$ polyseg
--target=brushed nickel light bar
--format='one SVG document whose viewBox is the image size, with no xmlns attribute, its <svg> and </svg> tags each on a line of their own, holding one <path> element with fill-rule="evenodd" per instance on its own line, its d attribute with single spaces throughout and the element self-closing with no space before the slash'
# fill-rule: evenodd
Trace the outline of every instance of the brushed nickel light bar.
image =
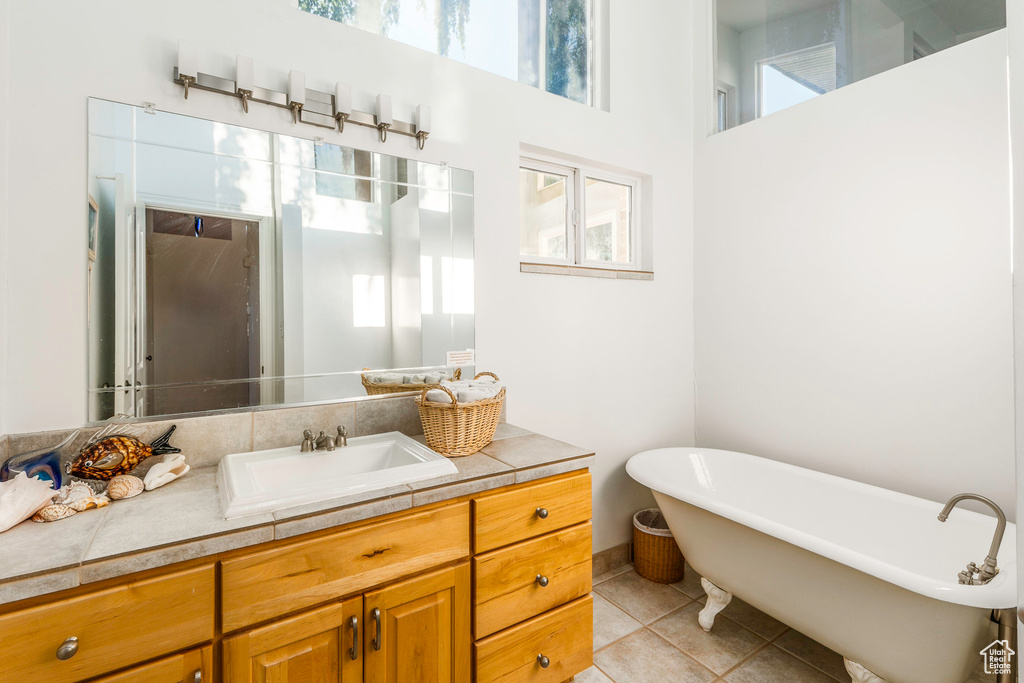
<svg viewBox="0 0 1024 683">
<path fill-rule="evenodd" d="M 377 129 L 381 143 L 386 142 L 389 132 L 417 139 L 419 150 L 423 150 L 430 131 L 430 108 L 424 104 L 417 107 L 417 124 L 393 119 L 391 113 L 391 97 L 382 93 L 376 97 L 378 112 L 372 113 L 351 109 L 351 86 L 339 82 L 333 94 L 305 88 L 305 74 L 294 70 L 290 72 L 287 93 L 254 85 L 253 63 L 250 58 L 238 56 L 238 80 L 233 80 L 199 72 L 197 64 L 196 45 L 187 41 L 179 41 L 179 64 L 173 70 L 173 82 L 183 86 L 186 100 L 191 89 L 217 93 L 240 99 L 244 111 L 248 114 L 250 102 L 274 106 L 292 111 L 294 124 L 302 123 L 343 132 L 346 123 Z"/>
</svg>

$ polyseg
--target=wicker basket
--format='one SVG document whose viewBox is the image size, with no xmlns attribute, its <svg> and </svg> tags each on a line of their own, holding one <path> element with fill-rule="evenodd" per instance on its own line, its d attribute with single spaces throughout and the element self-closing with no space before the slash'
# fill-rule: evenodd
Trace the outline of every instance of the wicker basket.
<svg viewBox="0 0 1024 683">
<path fill-rule="evenodd" d="M 640 511 L 634 515 L 634 567 L 637 574 L 655 583 L 670 584 L 682 580 L 684 573 L 684 559 L 659 509 L 655 508 Z"/>
<path fill-rule="evenodd" d="M 454 394 L 443 386 L 438 386 L 451 397 L 451 403 L 432 402 L 425 399 L 429 389 L 424 389 L 421 395 L 415 399 L 423 426 L 427 446 L 437 452 L 449 457 L 467 456 L 479 451 L 491 442 L 499 420 L 506 392 L 504 386 L 496 397 L 477 401 L 460 404 Z M 499 379 L 493 373 L 483 372 L 476 375 L 476 379 L 485 375 Z"/>
<path fill-rule="evenodd" d="M 374 383 L 369 381 L 366 374 L 362 374 L 361 380 L 365 390 L 368 395 L 377 395 L 397 393 L 404 393 L 436 388 L 438 384 L 412 383 Z M 461 368 L 456 368 L 451 379 L 456 380 L 461 379 Z M 371 370 L 368 368 L 363 368 L 364 373 Z"/>
</svg>

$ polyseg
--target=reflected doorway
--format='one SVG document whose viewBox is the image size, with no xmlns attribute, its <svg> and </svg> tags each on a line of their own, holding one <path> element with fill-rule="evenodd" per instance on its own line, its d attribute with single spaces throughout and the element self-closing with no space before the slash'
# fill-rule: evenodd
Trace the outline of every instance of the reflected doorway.
<svg viewBox="0 0 1024 683">
<path fill-rule="evenodd" d="M 245 380 L 260 377 L 260 220 L 255 218 L 147 207 L 145 213 L 144 293 L 139 318 L 143 328 L 143 351 L 139 369 L 141 384 L 159 387 L 145 392 L 143 404 L 145 415 L 176 414 L 260 405 L 260 383 Z M 190 383 L 211 381 L 215 383 L 196 386 Z"/>
</svg>

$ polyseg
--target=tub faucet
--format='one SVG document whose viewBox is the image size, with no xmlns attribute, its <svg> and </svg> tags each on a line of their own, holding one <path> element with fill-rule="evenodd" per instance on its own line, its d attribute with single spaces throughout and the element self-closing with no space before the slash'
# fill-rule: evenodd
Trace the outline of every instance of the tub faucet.
<svg viewBox="0 0 1024 683">
<path fill-rule="evenodd" d="M 946 504 L 938 516 L 939 522 L 945 522 L 952 509 L 961 501 L 967 499 L 978 501 L 990 506 L 996 514 L 997 522 L 995 533 L 989 552 L 980 570 L 974 562 L 969 563 L 966 569 L 958 574 L 958 583 L 967 585 L 986 584 L 998 574 L 997 555 L 1005 531 L 1006 521 L 1005 515 L 998 505 L 990 499 L 976 494 L 965 493 L 953 496 Z"/>
</svg>

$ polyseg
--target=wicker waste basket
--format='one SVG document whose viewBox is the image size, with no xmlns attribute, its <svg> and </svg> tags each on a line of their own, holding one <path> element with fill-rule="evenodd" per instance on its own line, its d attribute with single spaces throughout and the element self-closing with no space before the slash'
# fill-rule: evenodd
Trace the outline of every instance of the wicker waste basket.
<svg viewBox="0 0 1024 683">
<path fill-rule="evenodd" d="M 639 511 L 633 516 L 634 533 L 634 565 L 636 573 L 653 582 L 668 584 L 682 580 L 684 573 L 684 559 L 660 510 L 654 508 Z"/>
</svg>

